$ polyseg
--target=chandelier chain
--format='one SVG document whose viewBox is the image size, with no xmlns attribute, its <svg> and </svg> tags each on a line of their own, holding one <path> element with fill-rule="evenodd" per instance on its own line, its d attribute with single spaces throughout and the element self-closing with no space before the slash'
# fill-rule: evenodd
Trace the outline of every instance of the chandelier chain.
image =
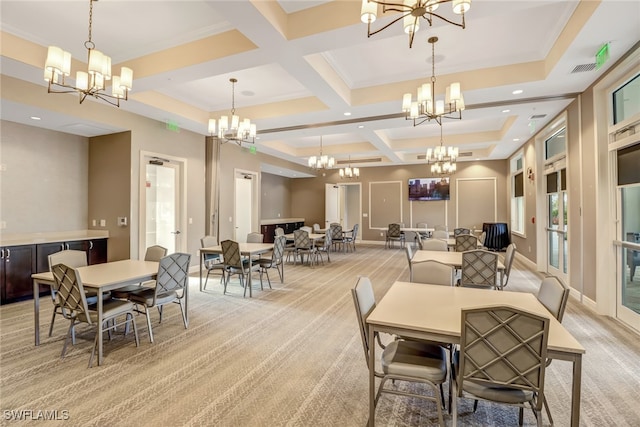
<svg viewBox="0 0 640 427">
<path fill-rule="evenodd" d="M 87 49 L 94 49 L 95 45 L 92 41 L 92 29 L 93 7 L 93 0 L 90 0 L 89 16 L 88 35 L 88 39 L 84 44 Z"/>
</svg>

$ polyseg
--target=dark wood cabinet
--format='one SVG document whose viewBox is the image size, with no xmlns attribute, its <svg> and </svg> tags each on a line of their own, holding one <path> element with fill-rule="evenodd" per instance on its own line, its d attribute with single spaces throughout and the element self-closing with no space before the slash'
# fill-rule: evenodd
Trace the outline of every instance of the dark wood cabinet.
<svg viewBox="0 0 640 427">
<path fill-rule="evenodd" d="M 264 236 L 263 241 L 266 243 L 274 243 L 275 229 L 279 227 L 283 229 L 285 234 L 289 234 L 300 228 L 305 225 L 303 221 L 299 221 L 295 222 L 286 222 L 275 224 L 261 225 L 261 232 Z"/>
<path fill-rule="evenodd" d="M 2 304 L 13 302 L 33 297 L 31 274 L 49 271 L 48 256 L 59 251 L 68 249 L 86 251 L 88 264 L 95 264 L 107 262 L 107 238 L 96 238 L 96 239 L 46 243 L 26 245 L 8 246 L 1 248 L 0 271 L 1 286 L 0 288 Z M 48 293 L 50 289 L 46 286 L 41 286 L 40 294 Z"/>
<path fill-rule="evenodd" d="M 35 271 L 36 250 L 34 245 L 22 245 L 20 246 L 14 246 L 2 247 L 0 251 L 1 261 L 0 274 L 2 303 L 12 302 L 33 297 L 31 274 Z"/>
</svg>

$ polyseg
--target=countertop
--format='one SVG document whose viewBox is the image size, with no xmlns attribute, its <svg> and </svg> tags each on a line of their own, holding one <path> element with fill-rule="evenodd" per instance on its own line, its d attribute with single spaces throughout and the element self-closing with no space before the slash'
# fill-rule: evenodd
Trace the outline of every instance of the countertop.
<svg viewBox="0 0 640 427">
<path fill-rule="evenodd" d="M 277 218 L 275 219 L 262 219 L 260 222 L 261 225 L 268 225 L 281 224 L 299 222 L 304 222 L 304 218 Z"/>
<path fill-rule="evenodd" d="M 73 241 L 106 238 L 110 237 L 108 231 L 104 230 L 79 230 L 75 231 L 52 232 L 38 233 L 27 233 L 0 235 L 0 246 L 11 246 L 35 244 Z"/>
</svg>

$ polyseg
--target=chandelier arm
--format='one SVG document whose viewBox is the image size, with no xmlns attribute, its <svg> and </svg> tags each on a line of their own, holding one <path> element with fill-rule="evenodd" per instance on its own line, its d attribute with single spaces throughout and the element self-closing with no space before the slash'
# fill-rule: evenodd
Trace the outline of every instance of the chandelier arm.
<svg viewBox="0 0 640 427">
<path fill-rule="evenodd" d="M 405 13 L 399 17 L 395 19 L 381 28 L 373 32 L 370 31 L 370 25 L 368 28 L 368 37 L 370 37 L 384 30 L 405 17 L 405 16 L 410 15 L 411 11 Z"/>
<path fill-rule="evenodd" d="M 453 22 L 453 21 L 438 14 L 433 12 L 425 12 L 425 14 L 421 16 L 430 23 L 428 24 L 432 27 L 432 19 L 426 16 L 428 15 L 434 18 L 434 16 L 450 24 L 460 27 L 464 29 L 465 25 L 464 14 L 461 14 L 462 18 L 462 23 Z"/>
<path fill-rule="evenodd" d="M 407 10 L 411 11 L 412 7 L 408 5 L 401 3 L 390 3 L 386 1 L 382 0 L 369 0 L 369 3 L 373 3 L 378 4 L 383 6 L 383 13 L 389 11 L 406 12 Z M 450 1 L 452 0 L 445 0 Z"/>
</svg>

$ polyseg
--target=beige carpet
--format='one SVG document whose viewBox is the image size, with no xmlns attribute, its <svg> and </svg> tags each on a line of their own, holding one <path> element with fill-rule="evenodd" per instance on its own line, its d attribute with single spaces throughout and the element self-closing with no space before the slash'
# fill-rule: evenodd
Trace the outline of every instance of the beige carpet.
<svg viewBox="0 0 640 427">
<path fill-rule="evenodd" d="M 162 325 L 154 321 L 155 344 L 149 343 L 144 316 L 136 317 L 142 345 L 136 349 L 131 335 L 105 342 L 105 365 L 87 369 L 93 334 L 81 328 L 78 341 L 63 361 L 59 357 L 67 324 L 57 321 L 52 339 L 47 337 L 51 306 L 47 299 L 43 299 L 41 318 L 42 346 L 33 346 L 33 306 L 31 300 L 0 307 L 0 425 L 133 426 L 364 426 L 368 415 L 368 381 L 367 370 L 349 289 L 353 286 L 358 275 L 370 276 L 380 299 L 395 280 L 408 280 L 405 252 L 372 245 L 359 245 L 356 253 L 332 254 L 332 263 L 316 267 L 286 265 L 284 285 L 279 282 L 275 269 L 272 273 L 273 290 L 254 288 L 254 299 L 244 298 L 238 283 L 230 284 L 230 294 L 223 296 L 216 277 L 204 293 L 199 292 L 197 276 L 190 280 L 190 327 L 185 331 L 177 307 L 166 307 Z M 640 406 L 636 401 L 640 372 L 640 344 L 637 336 L 610 319 L 597 316 L 582 306 L 570 301 L 564 323 L 587 349 L 583 364 L 582 426 L 640 426 Z M 377 425 L 392 426 L 435 425 L 434 407 L 429 404 L 398 397 L 383 397 L 377 411 Z M 571 384 L 571 364 L 556 360 L 547 371 L 546 392 L 557 426 L 568 426 Z M 460 426 L 517 425 L 517 409 L 482 403 L 474 415 L 471 401 L 459 403 Z M 534 291 L 541 278 L 516 260 L 509 286 L 511 290 Z M 32 410 L 31 416 L 55 415 L 68 421 L 16 421 L 9 418 Z M 536 425 L 531 411 L 525 413 L 525 425 Z"/>
</svg>

